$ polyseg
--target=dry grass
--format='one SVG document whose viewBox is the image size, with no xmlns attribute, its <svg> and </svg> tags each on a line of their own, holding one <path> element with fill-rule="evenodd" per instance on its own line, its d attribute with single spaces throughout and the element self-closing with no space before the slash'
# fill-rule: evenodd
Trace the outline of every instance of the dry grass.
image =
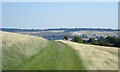
<svg viewBox="0 0 120 72">
<path fill-rule="evenodd" d="M 39 53 L 42 49 L 46 47 L 48 42 L 47 40 L 41 37 L 37 37 L 33 36 L 20 34 L 14 33 L 4 32 L 0 31 L 0 33 L 2 36 L 2 61 L 3 65 L 2 68 L 5 69 L 14 69 L 14 67 L 16 67 L 22 64 L 24 64 L 24 62 L 25 62 L 33 56 Z"/>
<path fill-rule="evenodd" d="M 3 32 L 0 31 L 0 33 L 2 36 L 2 44 L 8 48 L 14 45 L 18 45 L 20 47 L 18 49 L 20 50 L 18 51 L 22 51 L 20 52 L 28 56 L 32 56 L 32 55 L 37 53 L 37 50 L 38 52 L 40 48 L 44 48 L 46 46 L 47 42 L 47 40 L 45 40 L 45 39 L 41 37 L 37 37 L 26 35 L 19 34 L 15 33 Z M 37 45 L 35 46 L 31 48 L 32 45 Z M 37 43 L 38 41 L 39 43 L 40 44 Z M 39 48 L 34 48 L 37 47 Z M 25 47 L 27 48 L 24 48 Z"/>
<path fill-rule="evenodd" d="M 83 62 L 85 67 L 86 67 L 87 70 L 118 70 L 118 48 L 111 47 L 99 46 L 92 45 L 82 44 L 72 42 L 68 41 L 58 40 L 69 45 L 73 47 L 78 53 Z"/>
<path fill-rule="evenodd" d="M 4 32 L 0 32 L 2 35 L 2 56 L 3 54 L 2 58 L 3 62 L 2 60 L 3 65 L 2 68 L 4 70 L 75 70 L 84 69 L 84 67 L 81 61 L 72 48 L 73 47 L 70 47 L 66 44 L 59 42 L 52 41 L 48 41 L 42 38 L 38 37 L 31 36 L 27 35 L 12 33 Z"/>
</svg>

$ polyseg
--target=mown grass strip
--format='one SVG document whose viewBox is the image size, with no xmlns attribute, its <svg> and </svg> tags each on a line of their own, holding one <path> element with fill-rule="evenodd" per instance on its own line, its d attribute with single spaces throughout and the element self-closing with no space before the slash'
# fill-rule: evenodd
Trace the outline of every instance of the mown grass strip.
<svg viewBox="0 0 120 72">
<path fill-rule="evenodd" d="M 49 45 L 41 51 L 38 53 L 40 54 L 38 54 L 32 58 L 27 62 L 23 65 L 22 65 L 16 69 L 20 69 L 35 70 L 79 70 L 84 69 L 84 67 L 78 56 L 77 56 L 75 52 L 72 48 L 65 44 L 59 42 L 51 41 L 47 44 Z"/>
</svg>

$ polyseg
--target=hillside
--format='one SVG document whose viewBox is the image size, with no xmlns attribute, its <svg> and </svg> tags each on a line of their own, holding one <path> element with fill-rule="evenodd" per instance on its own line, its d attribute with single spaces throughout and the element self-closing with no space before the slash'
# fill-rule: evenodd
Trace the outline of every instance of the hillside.
<svg viewBox="0 0 120 72">
<path fill-rule="evenodd" d="M 81 70 L 85 69 L 90 70 L 117 70 L 118 68 L 118 48 L 113 47 L 97 46 L 93 45 L 81 44 L 73 42 L 61 40 L 55 41 L 49 41 L 41 37 L 27 35 L 14 33 L 4 32 L 0 31 L 0 34 L 2 34 L 2 65 L 3 63 L 2 69 L 5 70 Z"/>
<path fill-rule="evenodd" d="M 2 69 L 5 70 L 37 70 L 76 70 L 85 69 L 81 61 L 81 60 L 76 53 L 71 47 L 66 44 L 60 42 L 52 41 L 48 41 L 43 38 L 39 37 L 32 36 L 20 34 L 5 32 L 0 32 L 2 35 L 2 62 L 3 66 Z"/>
<path fill-rule="evenodd" d="M 85 66 L 86 69 L 89 70 L 118 70 L 118 48 L 112 47 L 99 46 L 91 45 L 77 43 L 68 41 L 61 40 L 57 40 L 59 41 L 69 45 L 70 46 L 77 51 L 78 54 L 82 61 Z"/>
<path fill-rule="evenodd" d="M 2 33 L 2 56 L 3 54 L 2 58 L 3 64 L 3 69 L 13 69 L 15 67 L 19 66 L 19 65 L 24 63 L 26 61 L 31 57 L 38 53 L 39 51 L 46 47 L 46 46 L 48 42 L 48 41 L 42 38 L 38 37 L 36 37 L 25 35 L 13 33 L 4 32 L 0 32 L 1 35 Z"/>
</svg>

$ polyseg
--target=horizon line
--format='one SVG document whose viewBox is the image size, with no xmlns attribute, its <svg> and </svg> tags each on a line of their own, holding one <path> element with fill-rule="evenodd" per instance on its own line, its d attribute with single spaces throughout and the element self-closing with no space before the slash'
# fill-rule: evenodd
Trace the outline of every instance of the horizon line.
<svg viewBox="0 0 120 72">
<path fill-rule="evenodd" d="M 94 29 L 114 29 L 112 30 L 120 29 L 120 28 L 104 28 L 100 27 L 102 28 L 98 27 L 56 27 L 52 28 L 54 27 L 48 28 L 23 28 L 11 27 L 0 27 L 0 29 L 6 28 L 7 30 L 7 28 L 10 29 L 39 29 L 43 30 L 48 29 L 73 29 L 78 28 L 78 29 L 82 28 L 80 29 L 84 28 L 89 29 L 89 28 Z"/>
</svg>

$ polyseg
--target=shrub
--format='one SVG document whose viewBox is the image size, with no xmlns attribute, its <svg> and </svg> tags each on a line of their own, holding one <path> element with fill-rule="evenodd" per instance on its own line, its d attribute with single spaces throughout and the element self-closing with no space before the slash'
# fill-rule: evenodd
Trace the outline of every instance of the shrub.
<svg viewBox="0 0 120 72">
<path fill-rule="evenodd" d="M 113 46 L 118 47 L 120 47 L 120 38 L 118 38 L 116 42 L 115 42 Z"/>
<path fill-rule="evenodd" d="M 68 40 L 68 36 L 64 36 L 64 39 L 67 40 Z"/>
<path fill-rule="evenodd" d="M 82 37 L 78 36 L 74 36 L 73 39 L 74 42 L 83 43 Z"/>
<path fill-rule="evenodd" d="M 117 42 L 117 38 L 115 37 L 108 36 L 106 39 L 107 42 L 112 43 L 116 43 Z"/>
<path fill-rule="evenodd" d="M 83 43 L 86 44 L 88 43 L 87 40 L 83 40 Z"/>
</svg>

